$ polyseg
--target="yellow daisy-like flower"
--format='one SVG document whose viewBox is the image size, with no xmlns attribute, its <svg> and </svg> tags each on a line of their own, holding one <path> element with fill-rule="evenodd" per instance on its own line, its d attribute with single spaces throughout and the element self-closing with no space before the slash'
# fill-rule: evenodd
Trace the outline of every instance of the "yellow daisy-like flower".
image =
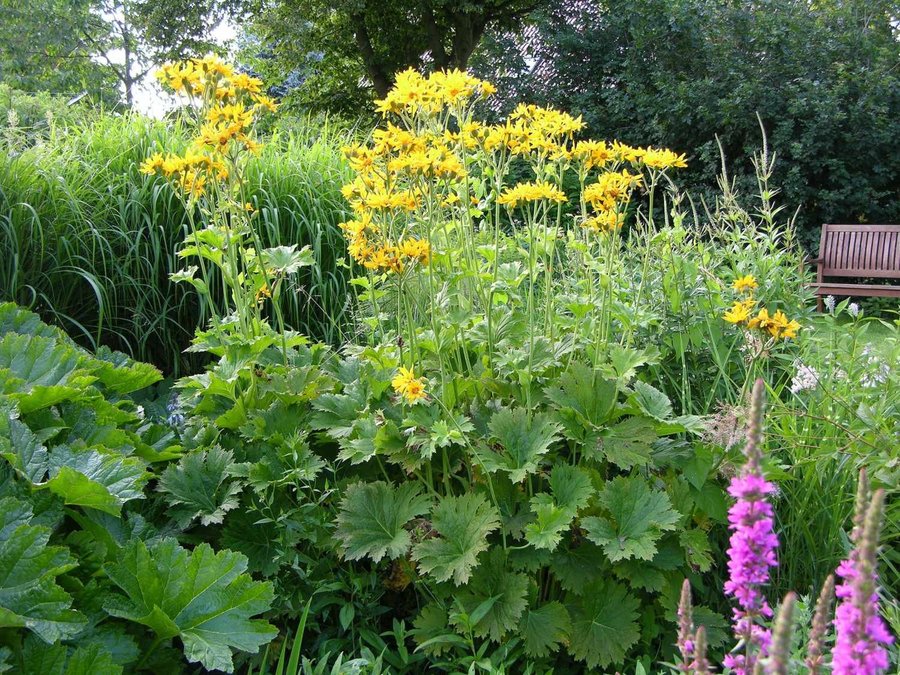
<svg viewBox="0 0 900 675">
<path fill-rule="evenodd" d="M 582 226 L 595 232 L 611 232 L 620 228 L 624 222 L 624 214 L 620 213 L 614 210 L 605 210 L 601 211 L 594 216 L 583 221 Z"/>
<path fill-rule="evenodd" d="M 547 200 L 559 202 L 566 201 L 565 194 L 557 187 L 546 181 L 539 181 L 537 182 L 529 182 L 519 183 L 512 188 L 508 188 L 502 193 L 498 199 L 499 204 L 514 207 L 521 203 L 530 201 Z"/>
<path fill-rule="evenodd" d="M 597 182 L 587 186 L 583 192 L 584 200 L 589 203 L 595 208 L 605 210 L 613 210 L 618 203 L 627 201 L 633 188 L 641 185 L 642 181 L 640 174 L 630 174 L 627 169 L 620 172 L 609 172 L 601 174 L 598 178 Z"/>
<path fill-rule="evenodd" d="M 428 264 L 431 252 L 430 245 L 427 241 L 419 239 L 404 239 L 399 242 L 399 250 L 402 255 L 410 259 L 416 260 L 423 265 Z"/>
<path fill-rule="evenodd" d="M 412 369 L 408 369 L 404 367 L 400 367 L 398 373 L 392 380 L 392 385 L 395 391 L 402 396 L 407 403 L 414 404 L 421 400 L 427 398 L 425 387 L 425 377 L 416 377 Z"/>
<path fill-rule="evenodd" d="M 140 172 L 144 174 L 151 175 L 162 171 L 165 160 L 161 153 L 155 153 L 143 161 L 140 167 Z"/>
<path fill-rule="evenodd" d="M 649 147 L 643 151 L 641 158 L 645 166 L 653 169 L 680 168 L 685 168 L 687 165 L 685 155 L 680 155 L 668 149 L 656 149 Z"/>
<path fill-rule="evenodd" d="M 754 289 L 758 288 L 758 284 L 754 276 L 749 274 L 735 280 L 732 285 L 733 289 L 738 292 L 743 294 L 746 293 L 751 293 Z"/>
<path fill-rule="evenodd" d="M 751 299 L 735 302 L 731 308 L 725 311 L 723 315 L 724 320 L 733 324 L 742 324 L 747 322 L 750 318 L 751 313 L 755 307 L 756 301 Z"/>
</svg>

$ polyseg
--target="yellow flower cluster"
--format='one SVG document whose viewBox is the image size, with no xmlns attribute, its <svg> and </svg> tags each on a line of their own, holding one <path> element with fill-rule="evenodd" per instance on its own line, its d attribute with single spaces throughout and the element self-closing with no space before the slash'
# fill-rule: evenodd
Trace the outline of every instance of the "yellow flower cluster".
<svg viewBox="0 0 900 675">
<path fill-rule="evenodd" d="M 401 273 L 404 269 L 406 264 L 415 262 L 425 266 L 429 263 L 431 254 L 430 244 L 426 241 L 414 238 L 403 238 L 396 245 L 389 243 L 378 243 L 381 238 L 379 228 L 373 223 L 369 214 L 363 214 L 360 218 L 339 224 L 348 239 L 348 252 L 352 259 L 366 268 L 373 271 Z"/>
<path fill-rule="evenodd" d="M 426 78 L 413 69 L 409 69 L 396 75 L 394 86 L 384 99 L 376 101 L 376 109 L 383 114 L 414 114 L 419 112 L 434 113 L 440 112 L 445 106 L 457 106 L 465 104 L 476 95 L 486 98 L 496 91 L 494 86 L 458 69 L 435 72 Z"/>
<path fill-rule="evenodd" d="M 614 210 L 602 210 L 595 215 L 586 219 L 582 223 L 582 227 L 597 232 L 613 232 L 619 229 L 624 223 L 624 214 Z"/>
<path fill-rule="evenodd" d="M 262 93 L 262 81 L 258 78 L 242 73 L 235 72 L 232 66 L 212 54 L 201 58 L 191 59 L 184 61 L 164 64 L 156 73 L 157 80 L 177 93 L 183 93 L 193 98 L 210 96 L 219 101 L 230 102 L 249 96 L 255 105 L 273 112 L 277 106 L 273 99 Z"/>
<path fill-rule="evenodd" d="M 620 203 L 628 200 L 632 190 L 642 184 L 642 177 L 638 174 L 631 174 L 625 169 L 619 172 L 609 172 L 601 174 L 596 182 L 586 187 L 583 193 L 584 200 L 598 210 L 615 210 Z"/>
<path fill-rule="evenodd" d="M 221 159 L 194 150 L 190 150 L 183 156 L 172 154 L 155 153 L 142 162 L 140 168 L 141 172 L 148 175 L 159 174 L 173 181 L 176 186 L 187 196 L 191 198 L 196 198 L 202 195 L 205 189 L 208 176 L 213 176 L 218 180 L 226 180 L 229 172 L 225 164 Z"/>
<path fill-rule="evenodd" d="M 558 202 L 562 202 L 566 201 L 565 194 L 557 187 L 546 181 L 538 181 L 536 182 L 525 182 L 516 184 L 514 187 L 505 189 L 498 199 L 499 204 L 515 207 L 521 203 L 534 201 L 545 200 Z"/>
<path fill-rule="evenodd" d="M 771 316 L 767 308 L 762 308 L 757 311 L 757 302 L 752 295 L 753 291 L 758 288 L 758 283 L 753 275 L 746 275 L 735 280 L 732 286 L 737 292 L 748 296 L 736 302 L 722 314 L 725 321 L 736 325 L 744 326 L 749 329 L 768 333 L 773 339 L 785 339 L 796 338 L 797 332 L 802 326 L 795 320 L 790 320 L 783 311 L 778 310 Z"/>
<path fill-rule="evenodd" d="M 250 135 L 257 113 L 265 110 L 275 111 L 277 106 L 271 98 L 263 94 L 261 80 L 243 73 L 236 73 L 232 66 L 212 56 L 175 63 L 167 63 L 157 73 L 158 80 L 178 93 L 183 93 L 194 99 L 198 99 L 205 112 L 199 134 L 184 156 L 156 153 L 142 163 L 141 172 L 150 175 L 159 174 L 171 180 L 188 199 L 196 199 L 202 196 L 211 182 L 228 180 L 231 174 L 227 166 L 236 162 L 242 150 L 257 154 L 261 146 Z"/>
<path fill-rule="evenodd" d="M 400 366 L 398 374 L 392 379 L 392 385 L 395 391 L 402 396 L 407 403 L 414 404 L 427 397 L 425 389 L 425 377 L 416 377 L 413 370 Z"/>
</svg>

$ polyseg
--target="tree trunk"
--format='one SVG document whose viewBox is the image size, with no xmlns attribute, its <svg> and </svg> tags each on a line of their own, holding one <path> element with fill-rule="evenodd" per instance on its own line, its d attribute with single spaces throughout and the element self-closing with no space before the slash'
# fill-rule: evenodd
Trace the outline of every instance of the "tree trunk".
<svg viewBox="0 0 900 675">
<path fill-rule="evenodd" d="M 391 79 L 379 62 L 372 45 L 368 30 L 365 24 L 365 19 L 363 13 L 352 13 L 350 17 L 354 32 L 355 39 L 367 73 L 378 96 L 384 98 L 390 89 L 391 85 Z"/>
</svg>

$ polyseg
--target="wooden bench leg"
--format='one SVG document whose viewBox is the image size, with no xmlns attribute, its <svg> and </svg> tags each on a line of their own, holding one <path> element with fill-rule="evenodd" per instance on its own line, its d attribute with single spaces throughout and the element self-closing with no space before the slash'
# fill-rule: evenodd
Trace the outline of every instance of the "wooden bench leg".
<svg viewBox="0 0 900 675">
<path fill-rule="evenodd" d="M 817 310 L 820 314 L 824 312 L 824 300 L 823 296 L 821 294 L 817 295 Z"/>
</svg>

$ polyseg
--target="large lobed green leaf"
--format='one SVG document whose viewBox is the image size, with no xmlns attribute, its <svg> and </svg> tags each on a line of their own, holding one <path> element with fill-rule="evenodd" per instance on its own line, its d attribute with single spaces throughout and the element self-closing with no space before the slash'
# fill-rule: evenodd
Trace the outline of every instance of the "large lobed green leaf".
<svg viewBox="0 0 900 675">
<path fill-rule="evenodd" d="M 105 567 L 110 580 L 125 594 L 111 596 L 105 604 L 106 611 L 113 615 L 148 627 L 161 639 L 180 638 L 186 658 L 191 662 L 200 662 L 206 669 L 233 672 L 232 649 L 254 652 L 277 636 L 277 630 L 265 620 L 250 618 L 269 609 L 273 596 L 272 586 L 268 583 L 256 582 L 246 573 L 247 557 L 225 550 L 217 553 L 207 544 L 201 544 L 190 552 L 179 546 L 175 539 L 167 538 L 150 549 L 139 539 L 132 540 L 120 553 L 118 561 Z"/>
<path fill-rule="evenodd" d="M 0 628 L 27 628 L 49 643 L 72 636 L 84 627 L 86 620 L 81 614 L 71 609 L 72 599 L 56 582 L 56 577 L 77 565 L 65 547 L 48 546 L 51 530 L 47 527 L 31 524 L 33 514 L 30 506 L 14 497 L 0 498 Z"/>
<path fill-rule="evenodd" d="M 220 524 L 228 511 L 237 507 L 239 503 L 238 496 L 243 486 L 242 482 L 229 480 L 236 473 L 232 453 L 215 446 L 209 450 L 193 452 L 184 456 L 177 465 L 171 463 L 159 478 L 157 489 L 166 494 L 166 500 L 172 506 L 171 511 L 181 526 L 186 528 L 194 519 L 199 519 L 201 525 Z"/>
<path fill-rule="evenodd" d="M 605 508 L 607 516 L 586 518 L 581 522 L 588 538 L 603 548 L 604 553 L 613 562 L 634 558 L 650 560 L 656 552 L 656 543 L 665 531 L 674 529 L 681 517 L 673 508 L 666 492 L 652 489 L 641 476 L 616 477 L 608 482 L 599 495 L 599 501 Z"/>
<path fill-rule="evenodd" d="M 541 413 L 533 414 L 523 408 L 499 410 L 491 417 L 489 428 L 491 435 L 500 446 L 499 451 L 485 451 L 482 458 L 485 467 L 489 472 L 506 471 L 513 482 L 521 482 L 530 474 L 537 473 L 539 462 L 558 438 L 560 427 L 549 414 Z"/>
<path fill-rule="evenodd" d="M 623 661 L 628 649 L 637 642 L 640 634 L 637 624 L 639 601 L 629 594 L 624 586 L 613 582 L 606 581 L 589 586 L 583 594 L 572 599 L 567 606 L 571 619 L 571 638 L 570 651 L 575 658 L 585 662 L 590 669 L 603 668 Z"/>
<path fill-rule="evenodd" d="M 452 577 L 457 586 L 469 582 L 472 569 L 477 565 L 477 555 L 489 547 L 487 536 L 500 526 L 500 513 L 479 493 L 469 493 L 458 497 L 452 496 L 443 498 L 432 511 L 432 528 L 442 536 L 422 541 L 413 548 L 412 558 L 417 561 L 422 572 L 429 573 L 438 581 L 447 581 Z"/>
<path fill-rule="evenodd" d="M 349 487 L 341 504 L 337 519 L 337 529 L 335 535 L 342 543 L 345 557 L 353 561 L 369 555 L 376 563 L 386 556 L 393 559 L 405 554 L 411 543 L 410 533 L 404 527 L 412 519 L 427 512 L 431 504 L 430 498 L 421 495 L 419 487 L 414 483 L 407 483 L 397 488 L 382 481 L 371 483 L 357 483 Z"/>
</svg>

